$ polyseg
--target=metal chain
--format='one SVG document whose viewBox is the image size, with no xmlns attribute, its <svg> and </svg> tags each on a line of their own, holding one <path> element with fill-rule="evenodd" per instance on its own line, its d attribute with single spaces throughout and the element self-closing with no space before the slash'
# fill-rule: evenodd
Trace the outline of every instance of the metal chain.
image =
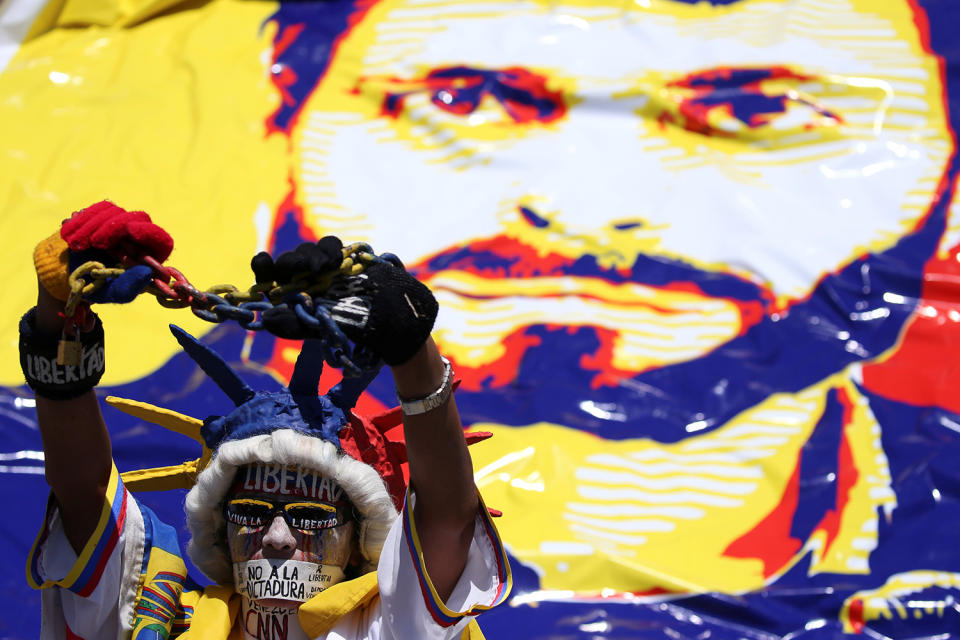
<svg viewBox="0 0 960 640">
<path fill-rule="evenodd" d="M 284 304 L 292 308 L 306 332 L 315 335 L 324 345 L 325 359 L 330 365 L 343 369 L 345 376 L 355 376 L 376 365 L 376 357 L 360 348 L 354 348 L 330 315 L 329 308 L 335 302 L 322 297 L 335 278 L 358 275 L 369 265 L 381 261 L 402 265 L 393 254 L 376 255 L 368 243 L 354 243 L 343 248 L 343 256 L 340 268 L 317 276 L 308 272 L 297 274 L 292 282 L 282 285 L 271 283 L 256 284 L 243 291 L 230 284 L 215 285 L 203 291 L 199 290 L 177 268 L 163 265 L 148 255 L 139 262 L 151 268 L 153 277 L 144 292 L 154 295 L 160 305 L 169 308 L 189 308 L 198 317 L 213 324 L 233 320 L 246 330 L 259 331 L 264 329 L 261 318 L 263 312 Z M 108 268 L 100 262 L 89 261 L 74 270 L 69 277 L 70 293 L 64 313 L 66 317 L 75 317 L 83 300 L 126 271 L 123 267 Z"/>
</svg>

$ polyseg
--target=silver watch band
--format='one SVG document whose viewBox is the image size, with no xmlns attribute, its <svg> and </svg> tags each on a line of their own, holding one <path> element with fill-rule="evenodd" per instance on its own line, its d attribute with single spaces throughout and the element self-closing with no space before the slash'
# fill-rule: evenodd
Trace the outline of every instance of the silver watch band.
<svg viewBox="0 0 960 640">
<path fill-rule="evenodd" d="M 422 398 L 409 400 L 403 399 L 398 394 L 398 400 L 400 404 L 401 410 L 404 415 L 417 415 L 425 413 L 437 408 L 444 404 L 450 396 L 453 385 L 453 373 L 451 363 L 445 357 L 441 356 L 443 362 L 445 367 L 443 380 L 438 388 L 430 394 Z"/>
</svg>

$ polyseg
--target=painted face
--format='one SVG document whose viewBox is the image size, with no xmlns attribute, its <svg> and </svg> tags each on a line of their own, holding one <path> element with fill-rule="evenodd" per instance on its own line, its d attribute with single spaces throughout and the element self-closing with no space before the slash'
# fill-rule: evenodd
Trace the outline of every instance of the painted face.
<svg viewBox="0 0 960 640">
<path fill-rule="evenodd" d="M 825 12 L 808 3 L 742 2 L 720 7 L 653 0 L 634 3 L 503 3 L 481 0 L 430 3 L 384 0 L 347 36 L 296 125 L 294 175 L 306 221 L 318 232 L 369 241 L 421 266 L 442 307 L 436 335 L 461 366 L 483 368 L 505 355 L 504 340 L 526 326 L 541 324 L 592 325 L 615 333 L 610 366 L 628 374 L 698 357 L 739 334 L 751 311 L 695 287 L 664 289 L 653 275 L 661 264 L 680 265 L 693 275 L 685 280 L 746 282 L 762 290 L 761 297 L 784 304 L 805 297 L 820 278 L 867 251 L 886 249 L 924 213 L 947 161 L 946 130 L 936 60 L 924 52 L 908 4 L 849 0 Z M 587 257 L 611 277 L 549 278 L 569 274 L 559 267 Z M 489 265 L 456 252 L 468 245 L 476 257 L 488 244 L 501 254 Z M 649 272 L 635 272 L 618 285 L 640 259 L 654 259 Z"/>
<path fill-rule="evenodd" d="M 271 584 L 263 580 L 280 561 L 288 561 L 287 574 L 297 567 L 297 578 L 288 580 L 285 585 L 325 588 L 341 580 L 355 547 L 353 509 L 342 488 L 320 474 L 303 468 L 274 464 L 257 463 L 241 467 L 224 504 L 224 516 L 227 522 L 227 538 L 232 561 L 243 572 L 238 579 L 238 586 L 250 584 L 261 589 L 258 593 L 251 592 L 251 597 L 264 602 L 272 599 L 273 592 L 264 595 L 262 588 Z M 278 594 L 289 600 L 297 600 L 290 594 Z M 253 582 L 259 573 L 259 582 Z"/>
</svg>

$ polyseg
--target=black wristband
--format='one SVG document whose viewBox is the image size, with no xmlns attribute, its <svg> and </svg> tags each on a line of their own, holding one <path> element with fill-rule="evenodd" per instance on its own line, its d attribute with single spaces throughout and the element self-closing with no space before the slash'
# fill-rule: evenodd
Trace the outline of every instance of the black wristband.
<svg viewBox="0 0 960 640">
<path fill-rule="evenodd" d="M 22 317 L 19 325 L 20 337 L 19 342 L 20 364 L 28 385 L 37 395 L 54 400 L 66 400 L 80 396 L 97 385 L 105 370 L 103 328 L 100 319 L 94 314 L 94 327 L 89 331 L 79 333 L 81 349 L 79 363 L 75 366 L 58 364 L 58 347 L 61 336 L 55 333 L 44 333 L 37 330 L 35 321 L 36 307 Z"/>
</svg>

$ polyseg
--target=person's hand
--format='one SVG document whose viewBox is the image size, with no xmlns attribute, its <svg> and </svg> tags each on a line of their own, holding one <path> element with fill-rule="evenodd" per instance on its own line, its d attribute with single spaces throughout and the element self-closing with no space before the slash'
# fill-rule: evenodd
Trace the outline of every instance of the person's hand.
<svg viewBox="0 0 960 640">
<path fill-rule="evenodd" d="M 80 252 L 93 249 L 103 251 L 119 262 L 126 260 L 136 260 L 146 256 L 152 257 L 161 263 L 167 259 L 173 248 L 173 241 L 167 232 L 152 222 L 148 214 L 141 211 L 127 211 L 109 201 L 103 201 L 74 213 L 61 227 L 61 236 L 68 246 L 71 252 Z"/>
<path fill-rule="evenodd" d="M 129 212 L 108 201 L 102 201 L 75 213 L 61 225 L 61 229 L 39 244 L 34 253 L 34 261 L 41 286 L 55 300 L 66 301 L 70 292 L 68 281 L 69 274 L 80 265 L 88 261 L 100 262 L 109 267 L 121 265 L 127 267 L 122 275 L 109 279 L 106 285 L 86 298 L 90 302 L 111 302 L 120 303 L 132 301 L 149 284 L 153 271 L 146 265 L 135 263 L 148 256 L 162 263 L 172 251 L 173 241 L 167 232 L 152 222 L 148 214 L 141 211 Z"/>
<path fill-rule="evenodd" d="M 275 261 L 268 252 L 260 252 L 251 260 L 251 266 L 258 284 L 275 283 L 280 286 L 296 280 L 314 281 L 335 272 L 340 268 L 343 258 L 343 245 L 340 239 L 334 236 L 327 236 L 314 243 L 306 242 L 301 244 L 294 250 L 281 253 Z"/>
<path fill-rule="evenodd" d="M 439 307 L 431 291 L 407 272 L 399 262 L 380 259 L 356 275 L 337 275 L 314 303 L 323 306 L 343 333 L 358 346 L 380 357 L 383 361 L 392 366 L 404 363 L 416 354 L 430 335 Z M 281 254 L 275 261 L 265 251 L 257 255 L 251 264 L 259 283 L 276 282 L 279 286 L 295 280 L 310 282 L 321 281 L 339 268 L 342 260 L 342 241 L 329 235 L 316 243 L 304 243 L 295 250 Z M 322 337 L 322 330 L 303 325 L 290 305 L 281 304 L 265 312 L 262 317 L 263 324 L 270 332 L 283 338 L 296 339 Z"/>
<path fill-rule="evenodd" d="M 327 236 L 315 243 L 306 242 L 299 245 L 296 249 L 282 253 L 275 259 L 267 252 L 260 252 L 252 259 L 251 264 L 257 284 L 283 286 L 296 281 L 304 282 L 305 286 L 315 284 L 319 279 L 327 278 L 341 266 L 343 256 L 341 240 L 334 236 Z M 261 319 L 265 328 L 272 334 L 285 339 L 302 339 L 323 337 L 323 332 L 301 322 L 291 304 L 281 303 L 263 313 Z"/>
<path fill-rule="evenodd" d="M 379 261 L 367 267 L 362 273 L 335 281 L 325 295 L 336 300 L 330 311 L 335 322 L 352 341 L 380 356 L 387 365 L 394 366 L 405 363 L 417 353 L 430 335 L 438 312 L 438 304 L 430 289 L 416 279 L 402 267 L 385 261 Z"/>
</svg>

